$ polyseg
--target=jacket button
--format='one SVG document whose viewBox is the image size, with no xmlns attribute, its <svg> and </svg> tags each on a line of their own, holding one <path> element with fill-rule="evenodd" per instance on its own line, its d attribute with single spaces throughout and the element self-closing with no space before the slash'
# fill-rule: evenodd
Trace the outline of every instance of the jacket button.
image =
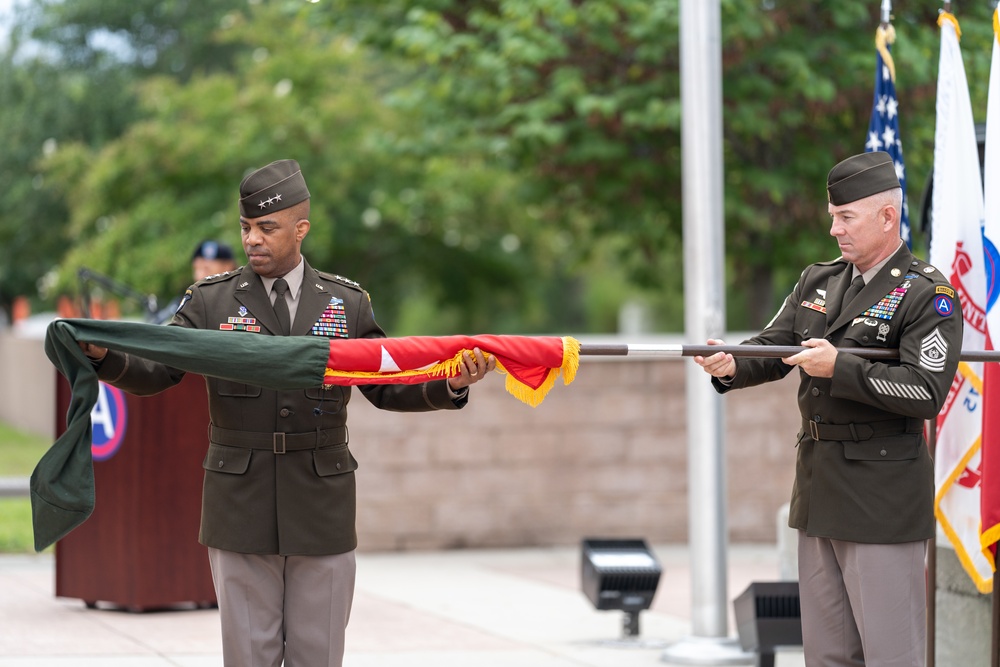
<svg viewBox="0 0 1000 667">
<path fill-rule="evenodd" d="M 279 412 L 280 417 L 285 417 L 289 416 L 290 412 L 290 410 L 286 408 L 282 408 Z"/>
<path fill-rule="evenodd" d="M 802 335 L 804 336 L 808 335 L 809 331 L 809 329 L 807 328 L 803 330 L 803 334 Z"/>
<path fill-rule="evenodd" d="M 822 419 L 821 415 L 817 415 L 819 414 L 815 415 L 814 414 L 813 421 L 817 423 L 822 423 L 823 420 Z"/>
<path fill-rule="evenodd" d="M 867 342 L 869 341 L 869 337 L 866 335 L 862 337 L 863 342 Z"/>
<path fill-rule="evenodd" d="M 887 451 L 884 449 L 883 449 L 880 451 L 880 455 L 884 457 L 885 456 L 887 455 Z"/>
<path fill-rule="evenodd" d="M 342 466 L 341 463 L 337 463 L 336 465 L 336 469 L 339 470 L 340 470 Z"/>
<path fill-rule="evenodd" d="M 811 390 L 811 394 L 814 396 L 818 396 L 820 395 L 820 391 L 817 387 L 813 387 Z"/>
<path fill-rule="evenodd" d="M 222 460 L 221 459 L 218 463 L 218 467 L 220 468 L 224 467 L 224 461 Z"/>
</svg>

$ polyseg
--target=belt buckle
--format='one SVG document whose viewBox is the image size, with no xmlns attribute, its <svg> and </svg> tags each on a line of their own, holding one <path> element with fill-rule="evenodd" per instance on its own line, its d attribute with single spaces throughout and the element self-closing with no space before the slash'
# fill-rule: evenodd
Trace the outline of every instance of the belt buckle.
<svg viewBox="0 0 1000 667">
<path fill-rule="evenodd" d="M 811 436 L 815 441 L 819 441 L 820 439 L 819 431 L 817 422 L 809 419 L 809 431 Z"/>
<path fill-rule="evenodd" d="M 273 454 L 286 454 L 286 440 L 284 432 L 275 432 L 273 435 Z"/>
</svg>

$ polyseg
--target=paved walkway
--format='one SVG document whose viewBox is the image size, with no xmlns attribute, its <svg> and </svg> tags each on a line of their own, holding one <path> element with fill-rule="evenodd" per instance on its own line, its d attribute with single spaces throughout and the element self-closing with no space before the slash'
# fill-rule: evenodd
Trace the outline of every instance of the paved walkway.
<svg viewBox="0 0 1000 667">
<path fill-rule="evenodd" d="M 347 637 L 346 667 L 631 667 L 663 665 L 664 648 L 681 640 L 686 645 L 699 643 L 690 637 L 689 555 L 685 546 L 666 545 L 653 547 L 664 569 L 652 609 L 640 614 L 641 636 L 630 640 L 622 639 L 620 612 L 596 611 L 580 590 L 580 553 L 578 548 L 553 548 L 359 554 L 357 594 Z M 0 667 L 214 667 L 222 665 L 217 610 L 185 610 L 135 614 L 117 610 L 87 609 L 81 601 L 54 597 L 54 562 L 50 555 L 0 556 Z M 733 546 L 729 552 L 728 596 L 731 634 L 736 637 L 731 602 L 751 581 L 772 581 L 778 579 L 777 550 L 772 546 Z M 777 653 L 777 667 L 801 667 L 801 649 L 789 648 Z"/>
</svg>

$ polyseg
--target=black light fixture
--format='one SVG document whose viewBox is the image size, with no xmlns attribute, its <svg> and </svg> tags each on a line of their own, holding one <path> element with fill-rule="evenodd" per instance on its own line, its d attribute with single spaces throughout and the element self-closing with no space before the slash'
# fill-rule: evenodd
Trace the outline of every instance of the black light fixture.
<svg viewBox="0 0 1000 667">
<path fill-rule="evenodd" d="M 743 650 L 757 652 L 757 667 L 774 667 L 774 649 L 779 646 L 802 646 L 802 636 L 799 590 L 797 581 L 780 581 L 776 582 L 754 582 L 733 601 L 734 611 L 740 643 Z"/>
<path fill-rule="evenodd" d="M 625 612 L 623 623 L 623 634 L 626 638 L 639 636 L 639 612 L 650 607 L 663 569 L 643 539 L 603 539 L 587 538 L 582 541 L 582 556 L 581 579 L 583 592 L 598 610 L 620 610 Z"/>
</svg>

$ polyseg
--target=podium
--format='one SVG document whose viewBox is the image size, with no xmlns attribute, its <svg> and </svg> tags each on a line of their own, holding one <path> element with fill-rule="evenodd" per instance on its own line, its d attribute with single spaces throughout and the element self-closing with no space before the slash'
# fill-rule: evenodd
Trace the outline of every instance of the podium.
<svg viewBox="0 0 1000 667">
<path fill-rule="evenodd" d="M 182 607 L 201 608 L 215 606 L 216 599 L 206 547 L 198 543 L 203 474 L 202 461 L 207 450 L 208 409 L 204 377 L 188 373 L 179 385 L 154 396 L 137 397 L 103 385 L 94 416 L 94 442 L 95 510 L 88 520 L 55 544 L 55 596 L 82 599 L 90 609 L 101 603 L 134 612 Z M 68 382 L 60 374 L 56 389 L 57 433 L 65 432 L 65 418 L 71 395 Z"/>
</svg>

